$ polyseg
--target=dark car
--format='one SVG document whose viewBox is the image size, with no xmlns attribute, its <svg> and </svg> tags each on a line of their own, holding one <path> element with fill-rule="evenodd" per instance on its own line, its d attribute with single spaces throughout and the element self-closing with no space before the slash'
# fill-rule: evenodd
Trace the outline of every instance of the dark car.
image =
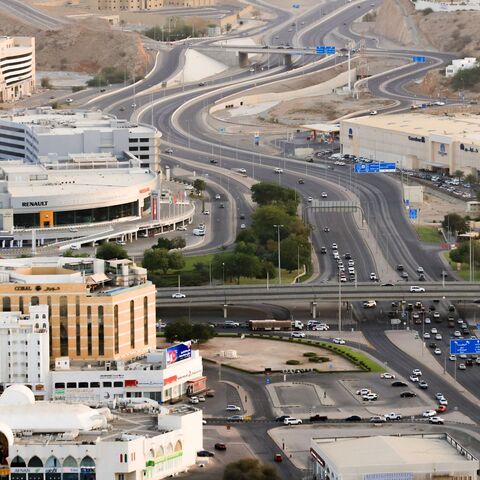
<svg viewBox="0 0 480 480">
<path fill-rule="evenodd" d="M 310 419 L 309 418 L 310 422 L 323 422 L 328 420 L 328 417 L 324 415 L 320 415 L 318 414 L 311 416 Z"/>
<path fill-rule="evenodd" d="M 391 386 L 394 387 L 404 387 L 408 386 L 405 382 L 401 381 L 396 381 L 392 382 Z"/>
<path fill-rule="evenodd" d="M 245 214 L 240 214 L 240 219 L 245 219 Z"/>
<path fill-rule="evenodd" d="M 221 451 L 225 451 L 227 449 L 226 444 L 222 443 L 216 443 L 214 446 L 215 449 Z"/>
<path fill-rule="evenodd" d="M 214 453 L 207 450 L 201 450 L 197 452 L 197 456 L 200 457 L 214 457 L 215 455 Z"/>
<path fill-rule="evenodd" d="M 400 395 L 401 398 L 412 398 L 418 396 L 414 393 L 409 391 L 404 391 L 406 392 L 402 392 Z"/>
<path fill-rule="evenodd" d="M 398 271 L 402 271 L 404 270 L 404 266 L 400 264 L 399 265 L 398 264 L 396 268 L 397 270 Z"/>
<path fill-rule="evenodd" d="M 281 415 L 283 416 L 276 417 L 275 420 L 277 422 L 282 422 L 282 424 L 284 420 L 291 417 L 290 415 Z"/>
<path fill-rule="evenodd" d="M 213 164 L 218 164 L 218 160 L 214 159 L 210 159 L 210 163 Z"/>
<path fill-rule="evenodd" d="M 430 342 L 429 344 L 429 348 L 433 349 L 437 348 L 437 344 L 434 342 Z"/>
<path fill-rule="evenodd" d="M 326 254 L 327 252 L 327 251 L 326 247 L 321 247 L 320 253 L 322 254 Z"/>
<path fill-rule="evenodd" d="M 304 180 L 301 178 L 299 179 L 298 180 L 298 184 L 304 184 Z"/>
<path fill-rule="evenodd" d="M 362 420 L 360 416 L 356 415 L 352 415 L 352 416 L 346 418 L 345 421 L 346 422 L 360 422 Z"/>
<path fill-rule="evenodd" d="M 473 366 L 473 359 L 471 358 L 467 358 L 465 361 L 465 365 L 468 366 Z"/>
</svg>

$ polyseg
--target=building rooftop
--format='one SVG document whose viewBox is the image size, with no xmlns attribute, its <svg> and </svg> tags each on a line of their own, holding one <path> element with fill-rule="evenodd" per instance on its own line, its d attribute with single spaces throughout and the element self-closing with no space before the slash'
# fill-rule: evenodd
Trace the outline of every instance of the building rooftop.
<svg viewBox="0 0 480 480">
<path fill-rule="evenodd" d="M 370 437 L 325 439 L 314 439 L 318 446 L 329 460 L 343 469 L 353 468 L 360 469 L 374 466 L 376 470 L 381 471 L 393 465 L 407 465 L 413 468 L 416 465 L 440 463 L 445 464 L 451 463 L 466 462 L 470 460 L 459 452 L 452 444 L 448 442 L 445 436 L 438 437 L 404 436 L 374 436 Z"/>
<path fill-rule="evenodd" d="M 408 113 L 388 115 L 369 116 L 347 119 L 342 122 L 373 127 L 380 129 L 390 130 L 394 130 L 408 134 L 428 136 L 432 134 L 443 135 L 448 136 L 457 141 L 480 141 L 480 116 L 475 115 L 461 114 L 451 115 L 447 116 L 418 113 Z"/>
</svg>

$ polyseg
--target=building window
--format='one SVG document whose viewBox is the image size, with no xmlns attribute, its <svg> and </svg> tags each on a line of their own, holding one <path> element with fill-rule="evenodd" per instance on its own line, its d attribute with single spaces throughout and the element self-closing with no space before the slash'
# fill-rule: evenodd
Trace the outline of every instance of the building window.
<svg viewBox="0 0 480 480">
<path fill-rule="evenodd" d="M 88 382 L 79 382 L 78 385 L 79 388 L 88 388 Z"/>
<path fill-rule="evenodd" d="M 99 356 L 103 356 L 104 354 L 104 307 L 99 305 L 98 310 L 98 352 Z"/>
<path fill-rule="evenodd" d="M 112 386 L 112 382 L 106 381 L 108 382 L 103 382 L 103 388 L 111 388 Z"/>
<path fill-rule="evenodd" d="M 115 354 L 119 354 L 119 326 L 118 309 L 118 305 L 115 305 L 114 308 L 114 348 Z"/>
<path fill-rule="evenodd" d="M 77 383 L 75 382 L 67 382 L 67 388 L 77 388 Z"/>
<path fill-rule="evenodd" d="M 76 295 L 76 308 L 75 306 L 76 314 L 76 355 L 79 356 L 81 355 L 81 335 L 80 314 L 80 297 Z"/>
<path fill-rule="evenodd" d="M 134 308 L 135 310 L 134 304 L 134 300 L 131 300 L 130 303 L 130 342 L 131 348 L 135 348 L 135 313 Z"/>
<path fill-rule="evenodd" d="M 38 306 L 40 304 L 39 299 L 39 297 L 37 296 L 32 296 L 31 299 L 31 306 Z"/>
<path fill-rule="evenodd" d="M 51 324 L 52 306 L 51 297 L 47 296 L 48 313 L 49 327 L 49 352 L 50 358 L 52 355 L 53 350 L 52 345 L 52 331 Z"/>
<path fill-rule="evenodd" d="M 87 344 L 88 356 L 92 356 L 92 308 L 91 306 L 87 306 Z"/>
<path fill-rule="evenodd" d="M 3 297 L 2 302 L 2 311 L 6 312 L 10 312 L 11 310 L 11 301 L 10 297 Z"/>
<path fill-rule="evenodd" d="M 148 345 L 148 298 L 146 295 L 144 298 L 144 345 Z"/>
<path fill-rule="evenodd" d="M 66 296 L 61 296 L 60 299 L 59 311 L 60 321 L 60 356 L 68 356 L 68 301 Z"/>
<path fill-rule="evenodd" d="M 115 389 L 116 388 L 123 388 L 123 386 L 124 386 L 122 381 L 115 381 L 113 385 Z"/>
<path fill-rule="evenodd" d="M 24 303 L 23 298 L 21 295 L 19 298 L 19 311 L 22 313 L 24 313 Z"/>
</svg>

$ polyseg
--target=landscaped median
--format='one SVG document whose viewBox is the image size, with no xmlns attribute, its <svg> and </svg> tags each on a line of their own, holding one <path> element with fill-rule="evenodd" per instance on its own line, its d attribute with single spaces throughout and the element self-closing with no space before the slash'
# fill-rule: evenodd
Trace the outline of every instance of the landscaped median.
<svg viewBox="0 0 480 480">
<path fill-rule="evenodd" d="M 440 232 L 438 227 L 424 225 L 422 226 L 416 226 L 414 227 L 418 236 L 420 241 L 422 242 L 436 244 L 440 244 L 444 242 L 444 240 Z"/>
<path fill-rule="evenodd" d="M 335 373 L 349 371 L 382 372 L 386 370 L 366 354 L 344 345 L 338 345 L 327 342 L 308 339 L 294 339 L 287 337 L 268 335 L 232 333 L 228 334 L 219 334 L 207 343 L 200 345 L 202 357 L 209 360 L 251 373 L 264 373 L 265 369 L 271 369 L 272 372 L 293 369 L 312 369 L 320 373 Z M 277 346 L 270 341 L 284 342 L 284 346 Z"/>
</svg>

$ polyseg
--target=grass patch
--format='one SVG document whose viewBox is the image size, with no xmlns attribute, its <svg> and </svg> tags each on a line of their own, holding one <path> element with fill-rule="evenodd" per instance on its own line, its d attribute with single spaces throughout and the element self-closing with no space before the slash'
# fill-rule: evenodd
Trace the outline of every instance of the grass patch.
<svg viewBox="0 0 480 480">
<path fill-rule="evenodd" d="M 322 342 L 319 342 L 317 345 L 328 350 L 334 352 L 347 359 L 351 361 L 355 365 L 359 366 L 366 371 L 373 372 L 383 372 L 386 370 L 375 361 L 368 356 L 362 352 L 354 350 L 349 347 L 343 345 L 339 345 Z"/>
<path fill-rule="evenodd" d="M 444 256 L 449 263 L 452 269 L 462 280 L 466 281 L 470 281 L 470 271 L 468 263 L 460 263 L 460 271 L 458 268 L 458 263 L 451 260 L 449 255 L 449 251 L 444 252 Z M 477 269 L 475 269 L 474 276 L 474 281 L 480 281 L 480 271 Z"/>
<path fill-rule="evenodd" d="M 439 244 L 443 243 L 443 238 L 439 232 L 437 227 L 429 226 L 416 226 L 415 229 L 420 240 L 420 241 L 428 243 Z"/>
</svg>

